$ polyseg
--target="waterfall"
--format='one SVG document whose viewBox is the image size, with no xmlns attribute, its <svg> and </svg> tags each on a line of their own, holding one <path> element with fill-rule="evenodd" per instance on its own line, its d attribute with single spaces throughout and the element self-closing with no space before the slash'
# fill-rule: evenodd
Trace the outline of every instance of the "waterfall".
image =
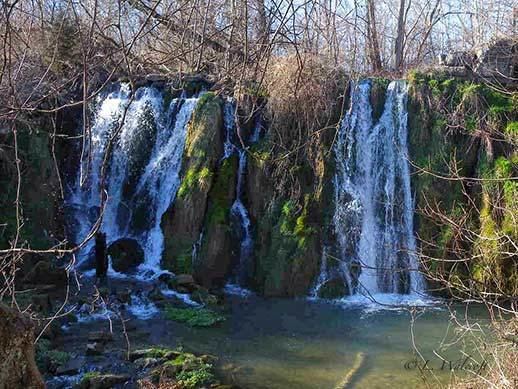
<svg viewBox="0 0 518 389">
<path fill-rule="evenodd" d="M 350 293 L 358 293 L 370 295 L 380 293 L 406 293 L 421 292 L 425 289 L 422 277 L 419 273 L 413 225 L 413 203 L 411 195 L 410 174 L 407 158 L 407 85 L 402 81 L 392 81 L 387 89 L 384 109 L 378 123 L 373 123 L 370 98 L 371 82 L 367 80 L 353 84 L 351 91 L 351 101 L 350 108 L 340 126 L 335 146 L 336 173 L 334 178 L 335 198 L 335 210 L 333 222 L 337 243 L 337 251 L 339 259 L 338 270 Z M 324 272 L 329 273 L 328 263 Z M 327 276 L 321 273 L 320 278 Z"/>
<path fill-rule="evenodd" d="M 240 240 L 239 249 L 239 262 L 233 272 L 232 282 L 244 287 L 246 285 L 251 273 L 253 249 L 253 243 L 251 226 L 251 222 L 248 211 L 243 201 L 244 189 L 246 177 L 247 156 L 247 152 L 238 141 L 236 146 L 233 140 L 235 132 L 235 115 L 236 107 L 234 99 L 228 98 L 225 104 L 224 111 L 224 123 L 226 136 L 224 146 L 224 153 L 223 160 L 237 153 L 238 157 L 238 170 L 235 199 L 230 211 L 239 226 L 238 235 Z M 256 121 L 253 131 L 249 138 L 249 143 L 254 143 L 259 140 L 262 123 L 260 116 Z"/>
<path fill-rule="evenodd" d="M 240 228 L 240 238 L 239 265 L 236 273 L 238 284 L 244 286 L 245 286 L 250 275 L 251 259 L 253 252 L 253 243 L 251 231 L 251 223 L 248 212 L 242 201 L 244 187 L 246 167 L 247 160 L 246 151 L 242 149 L 238 150 L 239 159 L 238 176 L 236 188 L 236 197 L 231 209 L 231 214 L 239 220 Z"/>
<path fill-rule="evenodd" d="M 85 238 L 100 214 L 100 197 L 101 168 L 106 150 L 111 138 L 113 146 L 105 178 L 107 195 L 101 227 L 101 231 L 105 233 L 109 244 L 123 237 L 136 239 L 145 253 L 145 259 L 139 268 L 140 274 L 155 274 L 159 272 L 164 240 L 160 226 L 162 216 L 174 199 L 180 183 L 180 171 L 188 123 L 199 99 L 181 97 L 166 104 L 164 93 L 153 87 L 140 87 L 132 94 L 127 83 L 113 86 L 113 91 L 101 95 L 96 99 L 89 146 L 90 152 L 80 163 L 81 168 L 73 181 L 68 186 L 66 203 L 70 218 L 75 224 L 68 228 L 70 235 L 77 244 Z M 78 255 L 80 265 L 91 258 L 93 245 L 92 240 Z"/>
</svg>

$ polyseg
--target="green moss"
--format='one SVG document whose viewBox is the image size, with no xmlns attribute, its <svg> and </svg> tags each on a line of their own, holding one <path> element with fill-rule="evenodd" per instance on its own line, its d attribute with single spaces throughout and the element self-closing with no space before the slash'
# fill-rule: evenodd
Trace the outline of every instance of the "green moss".
<svg viewBox="0 0 518 389">
<path fill-rule="evenodd" d="M 509 135 L 518 135 L 518 121 L 514 121 L 507 123 L 506 128 L 505 126 L 504 132 Z"/>
<path fill-rule="evenodd" d="M 208 167 L 202 167 L 199 171 L 194 168 L 189 169 L 186 174 L 182 181 L 181 185 L 178 191 L 179 198 L 184 198 L 188 196 L 193 190 L 208 187 L 212 177 L 212 173 Z"/>
<path fill-rule="evenodd" d="M 179 351 L 175 350 L 165 347 L 155 346 L 156 347 L 151 347 L 145 350 L 145 357 L 150 358 L 169 358 L 172 356 L 176 356 L 178 352 Z"/>
<path fill-rule="evenodd" d="M 51 343 L 49 340 L 42 338 L 37 342 L 35 349 L 35 357 L 36 363 L 38 367 L 42 372 L 51 371 L 55 371 L 59 367 L 64 365 L 68 362 L 70 358 L 70 354 L 66 352 L 57 350 L 55 349 L 51 349 Z"/>
<path fill-rule="evenodd" d="M 178 274 L 192 274 L 193 269 L 192 260 L 192 247 L 189 246 L 180 253 L 176 258 L 174 265 L 174 272 Z"/>
<path fill-rule="evenodd" d="M 95 371 L 85 372 L 81 379 L 81 383 L 84 384 L 88 383 L 91 379 L 98 377 L 102 374 L 101 373 L 97 371 Z"/>
<path fill-rule="evenodd" d="M 203 364 L 199 364 L 193 369 L 184 370 L 177 374 L 176 378 L 181 387 L 186 388 L 198 388 L 214 380 L 214 375 L 212 372 L 212 364 L 201 363 Z"/>
<path fill-rule="evenodd" d="M 219 314 L 212 310 L 205 308 L 176 308 L 169 306 L 165 308 L 165 315 L 166 319 L 180 322 L 185 323 L 192 327 L 209 327 L 214 325 L 225 320 L 225 317 Z"/>
</svg>

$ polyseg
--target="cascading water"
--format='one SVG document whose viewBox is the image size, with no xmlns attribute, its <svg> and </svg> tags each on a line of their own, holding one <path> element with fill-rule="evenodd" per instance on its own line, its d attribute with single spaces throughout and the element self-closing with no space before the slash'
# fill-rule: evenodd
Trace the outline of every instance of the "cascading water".
<svg viewBox="0 0 518 389">
<path fill-rule="evenodd" d="M 416 243 L 413 230 L 413 206 L 410 183 L 410 173 L 407 158 L 407 85 L 401 81 L 394 81 L 388 86 L 384 110 L 378 123 L 374 125 L 370 98 L 371 82 L 367 80 L 351 86 L 351 106 L 340 127 L 335 146 L 336 172 L 334 179 L 335 195 L 335 211 L 333 219 L 339 262 L 333 271 L 339 273 L 350 294 L 359 293 L 369 295 L 380 293 L 414 293 L 423 292 L 424 286 L 422 278 L 418 271 L 418 262 L 416 254 Z M 320 284 L 330 277 L 329 263 L 321 267 Z"/>
<path fill-rule="evenodd" d="M 238 223 L 239 227 L 238 235 L 240 239 L 239 254 L 239 261 L 238 265 L 234 270 L 231 282 L 238 285 L 230 285 L 230 289 L 234 291 L 239 290 L 238 286 L 245 287 L 250 276 L 251 272 L 253 249 L 253 243 L 251 227 L 251 222 L 248 211 L 243 202 L 244 187 L 246 178 L 247 152 L 241 145 L 236 146 L 232 140 L 235 129 L 235 112 L 236 108 L 234 99 L 228 99 L 225 104 L 224 113 L 224 120 L 226 135 L 223 160 L 228 158 L 235 153 L 237 153 L 239 160 L 235 200 L 231 208 L 231 214 Z M 261 128 L 261 120 L 258 118 L 253 132 L 249 138 L 250 143 L 258 142 Z M 240 294 L 244 293 L 240 290 Z"/>
<path fill-rule="evenodd" d="M 236 198 L 231 208 L 231 213 L 239 220 L 240 228 L 240 241 L 239 264 L 236 274 L 237 281 L 241 286 L 245 286 L 250 275 L 251 258 L 253 251 L 253 243 L 251 231 L 251 221 L 247 210 L 242 201 L 247 160 L 246 151 L 242 149 L 238 150 L 239 159 L 238 176 L 236 190 Z"/>
<path fill-rule="evenodd" d="M 179 175 L 186 136 L 186 128 L 197 102 L 197 98 L 174 98 L 166 108 L 163 93 L 152 87 L 142 87 L 136 90 L 133 99 L 128 85 L 120 84 L 107 94 L 99 96 L 91 130 L 90 160 L 83 159 L 79 173 L 68 189 L 66 204 L 72 218 L 76 224 L 69 231 L 75 242 L 79 243 L 85 238 L 100 214 L 100 199 L 101 165 L 111 138 L 114 143 L 108 164 L 106 181 L 107 198 L 100 230 L 106 234 L 108 244 L 122 237 L 134 238 L 140 245 L 145 253 L 145 261 L 139 267 L 141 274 L 155 275 L 160 272 L 160 259 L 163 248 L 163 237 L 160 225 L 161 217 L 174 199 L 180 183 Z M 93 246 L 91 241 L 79 254 L 79 264 L 88 259 Z"/>
</svg>

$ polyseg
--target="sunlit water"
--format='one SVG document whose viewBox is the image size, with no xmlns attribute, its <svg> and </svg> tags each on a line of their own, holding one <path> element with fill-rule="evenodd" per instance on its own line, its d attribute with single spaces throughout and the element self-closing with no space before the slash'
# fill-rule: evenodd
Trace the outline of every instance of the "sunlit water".
<svg viewBox="0 0 518 389">
<path fill-rule="evenodd" d="M 243 388 L 335 388 L 351 370 L 359 356 L 363 354 L 363 362 L 347 387 L 362 388 L 418 388 L 435 387 L 450 381 L 449 361 L 453 366 L 466 358 L 466 352 L 478 362 L 483 361 L 473 345 L 473 334 L 465 335 L 451 319 L 451 312 L 443 305 L 430 305 L 423 309 L 389 309 L 357 301 L 353 304 L 343 304 L 303 300 L 263 299 L 253 295 L 229 295 L 230 307 L 227 313 L 227 320 L 215 328 L 195 329 L 174 322 L 158 320 L 148 321 L 154 343 L 175 346 L 182 344 L 196 352 L 213 354 L 220 358 L 219 368 L 227 379 Z M 481 307 L 472 307 L 466 312 L 466 307 L 458 305 L 452 308 L 462 324 L 466 314 L 484 324 L 486 320 Z M 384 303 L 395 303 L 397 298 L 388 296 Z M 427 367 L 434 370 L 420 370 L 428 359 Z"/>
</svg>

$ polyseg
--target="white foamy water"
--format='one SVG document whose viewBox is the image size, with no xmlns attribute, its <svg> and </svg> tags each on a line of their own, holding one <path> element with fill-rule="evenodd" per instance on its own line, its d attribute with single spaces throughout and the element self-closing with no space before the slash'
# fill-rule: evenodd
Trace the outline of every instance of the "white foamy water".
<svg viewBox="0 0 518 389">
<path fill-rule="evenodd" d="M 316 296 L 320 287 L 328 280 L 340 276 L 352 296 L 339 301 L 357 303 L 370 301 L 369 296 L 386 297 L 387 301 L 393 301 L 392 295 L 404 302 L 419 301 L 424 289 L 424 281 L 418 270 L 418 263 L 413 225 L 413 206 L 410 183 L 410 172 L 407 159 L 407 85 L 401 81 L 392 81 L 388 87 L 383 112 L 378 122 L 373 122 L 370 98 L 371 82 L 367 80 L 352 85 L 350 108 L 343 120 L 338 133 L 335 148 L 336 173 L 334 178 L 335 196 L 335 210 L 333 222 L 337 243 L 336 265 L 331 268 L 324 252 L 319 276 L 312 294 Z"/>
<path fill-rule="evenodd" d="M 198 101 L 197 98 L 179 98 L 164 106 L 165 95 L 154 87 L 141 87 L 132 94 L 128 85 L 122 84 L 115 87 L 113 92 L 98 96 L 91 130 L 90 153 L 83 158 L 80 169 L 75 179 L 69 186 L 66 202 L 71 219 L 75 221 L 69 233 L 77 244 L 86 238 L 100 214 L 102 167 L 110 141 L 113 148 L 106 163 L 105 178 L 107 197 L 100 231 L 106 233 L 107 245 L 123 237 L 135 239 L 141 246 L 145 254 L 144 262 L 139 266 L 137 278 L 150 279 L 161 273 L 160 264 L 164 241 L 160 225 L 162 216 L 174 200 L 180 184 L 180 171 L 188 124 Z M 93 239 L 78 253 L 78 266 L 92 257 L 94 244 Z M 126 275 L 114 271 L 110 261 L 109 276 L 122 278 Z"/>
</svg>

